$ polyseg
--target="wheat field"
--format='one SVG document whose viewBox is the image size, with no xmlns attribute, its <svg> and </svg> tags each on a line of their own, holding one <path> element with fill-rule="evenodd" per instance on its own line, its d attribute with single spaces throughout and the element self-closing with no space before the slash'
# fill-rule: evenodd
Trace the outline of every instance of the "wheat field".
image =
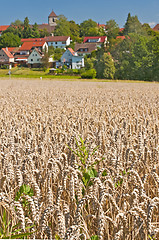
<svg viewBox="0 0 159 240">
<path fill-rule="evenodd" d="M 0 221 L 1 238 L 13 238 L 15 234 L 23 234 L 23 238 L 38 239 L 62 239 L 75 240 L 84 239 L 117 240 L 128 240 L 159 239 L 159 84 L 151 83 L 120 83 L 47 81 L 29 80 L 0 80 Z M 22 190 L 22 185 L 27 188 Z M 8 224 L 4 232 L 4 226 Z"/>
</svg>

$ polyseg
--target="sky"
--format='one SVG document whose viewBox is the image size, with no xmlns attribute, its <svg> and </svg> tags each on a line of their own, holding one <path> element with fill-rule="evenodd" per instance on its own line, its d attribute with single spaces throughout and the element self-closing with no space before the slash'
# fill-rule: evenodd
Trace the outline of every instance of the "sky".
<svg viewBox="0 0 159 240">
<path fill-rule="evenodd" d="M 2 3 L 1 2 L 0 25 L 8 25 L 13 22 L 17 19 L 24 21 L 25 17 L 29 17 L 30 24 L 34 24 L 35 22 L 39 24 L 48 22 L 48 16 L 52 10 L 58 15 L 63 14 L 69 20 L 73 20 L 79 24 L 85 20 L 91 19 L 97 22 L 97 23 L 104 24 L 111 19 L 113 19 L 118 23 L 119 27 L 123 27 L 126 21 L 128 13 L 130 12 L 132 16 L 137 15 L 141 23 L 149 23 L 151 27 L 155 26 L 159 21 L 159 0 L 103 0 L 54 0 L 29 0 L 25 1 L 19 0 L 7 0 Z"/>
</svg>

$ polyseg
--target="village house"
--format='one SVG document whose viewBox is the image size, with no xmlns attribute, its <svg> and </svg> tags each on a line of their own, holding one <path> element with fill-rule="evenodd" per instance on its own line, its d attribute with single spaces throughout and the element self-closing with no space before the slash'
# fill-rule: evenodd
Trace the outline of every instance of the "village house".
<svg viewBox="0 0 159 240">
<path fill-rule="evenodd" d="M 71 41 L 71 40 L 70 36 L 47 36 L 49 37 L 45 37 L 44 40 L 47 42 L 48 46 L 53 46 L 55 48 L 59 48 L 64 49 L 68 46 L 70 45 Z"/>
<path fill-rule="evenodd" d="M 22 46 L 19 48 L 19 51 L 20 55 L 27 54 L 25 55 L 30 54 L 30 51 L 35 48 L 38 48 L 39 50 L 44 52 L 44 51 L 48 52 L 48 46 L 45 40 L 39 41 L 34 41 L 34 39 L 31 40 L 33 41 L 27 41 L 23 42 Z"/>
<path fill-rule="evenodd" d="M 39 48 L 34 48 L 31 52 L 27 60 L 27 66 L 31 68 L 37 68 L 41 67 L 42 61 L 42 59 L 44 55 L 45 54 L 38 49 Z M 48 62 L 50 63 L 50 67 L 54 67 L 55 63 L 55 60 L 54 62 L 52 57 L 49 57 Z"/>
<path fill-rule="evenodd" d="M 14 63 L 14 57 L 8 50 L 8 48 L 2 48 L 0 51 L 0 66 L 4 66 L 4 65 L 8 66 L 9 69 L 11 69 Z"/>
<path fill-rule="evenodd" d="M 40 67 L 41 65 L 41 60 L 43 56 L 43 53 L 41 51 L 40 52 L 38 48 L 34 48 L 32 52 L 30 54 L 28 58 L 27 65 L 28 63 L 28 67 Z"/>
<path fill-rule="evenodd" d="M 70 36 L 47 36 L 49 37 L 39 38 L 35 38 L 25 39 L 21 39 L 21 41 L 22 43 L 27 42 L 33 42 L 31 41 L 38 42 L 44 41 L 46 42 L 48 46 L 53 46 L 55 48 L 59 48 L 64 49 L 68 46 L 70 45 L 71 41 L 71 40 Z"/>
<path fill-rule="evenodd" d="M 33 49 L 37 48 L 39 51 L 44 52 L 48 52 L 48 46 L 46 42 L 47 41 L 40 40 L 42 41 L 34 41 L 34 39 L 31 40 L 33 41 L 29 41 L 29 38 L 28 40 L 27 38 L 28 41 L 23 41 L 23 43 L 21 47 L 19 49 L 14 56 L 15 60 L 15 62 L 19 63 L 23 65 L 26 65 L 28 61 L 28 58 Z"/>
<path fill-rule="evenodd" d="M 90 54 L 94 51 L 95 51 L 99 48 L 98 47 L 97 43 L 76 43 L 75 46 L 75 52 L 79 53 L 78 54 L 78 55 L 83 56 Z"/>
<path fill-rule="evenodd" d="M 72 69 L 80 69 L 84 67 L 84 57 L 80 56 L 79 57 L 76 53 L 76 55 L 72 56 Z"/>
<path fill-rule="evenodd" d="M 64 65 L 71 66 L 72 64 L 72 56 L 76 55 L 75 54 L 75 53 L 72 48 L 68 48 L 63 54 L 61 58 L 61 63 L 66 64 Z"/>
<path fill-rule="evenodd" d="M 95 36 L 93 37 L 84 37 L 84 39 L 83 43 L 96 43 L 99 47 L 103 44 L 105 47 L 107 43 L 107 36 Z"/>
<path fill-rule="evenodd" d="M 84 59 L 83 57 L 78 55 L 72 48 L 68 48 L 63 54 L 61 58 L 61 61 L 62 65 L 65 65 L 70 68 L 75 69 L 81 69 L 79 68 L 84 67 Z"/>
</svg>

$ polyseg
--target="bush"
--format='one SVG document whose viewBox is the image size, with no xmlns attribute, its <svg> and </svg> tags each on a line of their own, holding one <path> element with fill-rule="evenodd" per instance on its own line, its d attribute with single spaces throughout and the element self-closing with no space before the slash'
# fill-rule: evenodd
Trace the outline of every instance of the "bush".
<svg viewBox="0 0 159 240">
<path fill-rule="evenodd" d="M 1 69 L 8 69 L 8 66 L 7 65 L 3 65 L 2 64 Z"/>
<path fill-rule="evenodd" d="M 91 69 L 89 70 L 88 70 L 84 72 L 81 74 L 81 78 L 92 79 L 96 77 L 96 70 L 95 69 Z"/>
</svg>

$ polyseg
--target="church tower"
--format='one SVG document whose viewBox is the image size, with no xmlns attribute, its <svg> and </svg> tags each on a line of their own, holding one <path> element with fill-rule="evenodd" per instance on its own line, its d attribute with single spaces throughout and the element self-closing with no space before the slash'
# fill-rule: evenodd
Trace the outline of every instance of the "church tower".
<svg viewBox="0 0 159 240">
<path fill-rule="evenodd" d="M 58 18 L 58 17 L 53 10 L 50 15 L 48 17 L 48 24 L 51 26 L 56 26 L 57 25 L 56 22 Z"/>
</svg>

